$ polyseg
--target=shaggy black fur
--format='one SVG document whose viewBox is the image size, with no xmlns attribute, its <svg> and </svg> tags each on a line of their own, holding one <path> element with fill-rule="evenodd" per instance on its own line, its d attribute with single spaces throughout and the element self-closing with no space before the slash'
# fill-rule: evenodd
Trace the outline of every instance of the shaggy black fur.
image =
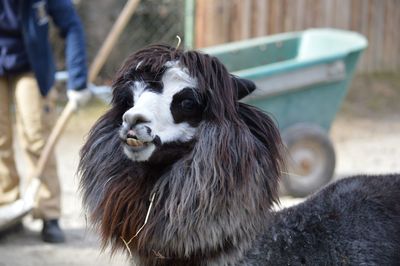
<svg viewBox="0 0 400 266">
<path fill-rule="evenodd" d="M 236 101 L 256 88 L 252 82 L 239 79 L 229 74 L 225 68 L 216 58 L 193 51 L 186 52 L 162 45 L 156 45 L 144 49 L 129 57 L 118 73 L 113 85 L 114 95 L 111 108 L 93 127 L 81 152 L 80 171 L 84 204 L 93 224 L 100 229 L 104 246 L 111 245 L 114 250 L 127 248 L 122 241 L 127 241 L 135 262 L 139 265 L 396 265 L 399 261 L 400 176 L 396 175 L 384 177 L 358 177 L 341 181 L 323 190 L 303 204 L 275 213 L 270 211 L 272 204 L 277 201 L 277 188 L 282 166 L 281 143 L 279 133 L 272 120 L 260 110 Z M 159 84 L 166 69 L 166 62 L 177 61 L 197 80 L 196 92 L 200 100 L 203 112 L 200 117 L 196 112 L 197 133 L 191 141 L 184 143 L 160 143 L 148 161 L 142 162 L 133 162 L 124 155 L 118 132 L 121 126 L 123 114 L 134 105 L 132 91 L 129 87 L 137 79 L 146 79 L 161 91 L 163 87 Z M 149 207 L 149 199 L 154 193 L 155 199 L 148 222 L 137 237 L 133 237 L 143 223 Z"/>
<path fill-rule="evenodd" d="M 273 218 L 269 221 L 266 231 L 256 242 L 243 260 L 244 264 L 253 265 L 367 265 L 400 265 L 400 175 L 389 175 L 387 176 L 358 176 L 341 180 L 327 187 L 304 202 L 296 206 L 274 213 Z"/>
</svg>

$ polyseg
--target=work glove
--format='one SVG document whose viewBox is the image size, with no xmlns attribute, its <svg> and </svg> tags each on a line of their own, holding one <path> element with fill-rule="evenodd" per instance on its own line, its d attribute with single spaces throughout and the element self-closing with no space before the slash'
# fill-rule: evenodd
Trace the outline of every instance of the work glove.
<svg viewBox="0 0 400 266">
<path fill-rule="evenodd" d="M 92 96 L 92 93 L 89 88 L 86 88 L 78 91 L 76 90 L 68 90 L 67 92 L 67 96 L 69 100 L 72 104 L 75 110 L 76 110 L 85 105 L 89 102 Z"/>
</svg>

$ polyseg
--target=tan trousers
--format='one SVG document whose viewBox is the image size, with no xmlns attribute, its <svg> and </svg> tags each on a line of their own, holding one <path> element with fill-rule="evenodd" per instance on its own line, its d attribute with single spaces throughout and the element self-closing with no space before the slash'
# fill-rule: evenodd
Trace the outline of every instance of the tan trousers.
<svg viewBox="0 0 400 266">
<path fill-rule="evenodd" d="M 14 102 L 16 112 L 16 126 L 18 139 L 23 151 L 24 157 L 22 168 L 27 174 L 27 184 L 30 179 L 44 145 L 47 137 L 54 121 L 55 107 L 49 97 L 43 98 L 40 93 L 36 80 L 33 74 L 29 73 L 10 77 L 0 77 L 0 205 L 7 204 L 14 201 L 19 197 L 20 179 L 14 159 L 13 142 L 11 103 Z M 53 154 L 50 158 L 44 171 L 36 209 L 34 211 L 34 218 L 51 219 L 60 218 L 60 186 L 57 171 L 55 158 Z"/>
</svg>

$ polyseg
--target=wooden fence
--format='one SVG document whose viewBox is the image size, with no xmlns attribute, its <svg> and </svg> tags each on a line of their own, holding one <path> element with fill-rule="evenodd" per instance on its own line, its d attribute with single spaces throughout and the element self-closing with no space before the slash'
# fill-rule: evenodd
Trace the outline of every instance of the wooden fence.
<svg viewBox="0 0 400 266">
<path fill-rule="evenodd" d="M 358 68 L 361 72 L 390 71 L 400 71 L 400 0 L 197 0 L 195 12 L 195 47 L 204 47 L 227 42 L 291 31 L 298 31 L 313 27 L 331 27 L 356 31 L 366 36 L 369 42 L 369 46 L 362 58 Z"/>
</svg>

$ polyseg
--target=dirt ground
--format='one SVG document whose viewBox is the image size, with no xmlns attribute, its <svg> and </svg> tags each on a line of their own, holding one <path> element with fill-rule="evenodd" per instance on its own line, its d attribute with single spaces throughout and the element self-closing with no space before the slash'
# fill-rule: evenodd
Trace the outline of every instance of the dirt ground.
<svg viewBox="0 0 400 266">
<path fill-rule="evenodd" d="M 59 171 L 63 189 L 63 216 L 60 223 L 65 230 L 67 240 L 65 244 L 54 245 L 44 244 L 40 239 L 41 222 L 33 220 L 29 217 L 25 218 L 23 231 L 0 238 L 0 266 L 39 266 L 61 265 L 76 266 L 128 265 L 126 258 L 119 253 L 110 259 L 108 250 L 101 252 L 96 234 L 88 228 L 81 206 L 80 197 L 77 189 L 79 181 L 75 174 L 78 158 L 78 151 L 91 125 L 105 108 L 97 105 L 92 105 L 74 116 L 56 149 L 59 165 Z M 352 84 L 350 92 L 331 129 L 331 138 L 335 147 L 337 158 L 335 178 L 361 173 L 381 173 L 400 172 L 400 75 L 390 74 L 382 74 L 370 76 L 357 76 Z M 290 202 L 297 200 L 285 197 L 284 201 Z"/>
</svg>

